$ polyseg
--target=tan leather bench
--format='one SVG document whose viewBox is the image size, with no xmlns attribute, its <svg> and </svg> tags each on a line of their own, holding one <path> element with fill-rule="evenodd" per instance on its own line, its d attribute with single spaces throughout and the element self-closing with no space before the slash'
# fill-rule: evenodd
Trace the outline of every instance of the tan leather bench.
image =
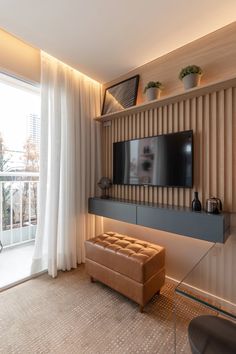
<svg viewBox="0 0 236 354">
<path fill-rule="evenodd" d="M 155 293 L 159 293 L 161 288 L 164 284 L 165 278 L 165 250 L 163 247 L 127 236 L 111 232 L 107 232 L 89 240 L 85 241 L 86 259 L 86 268 L 88 273 L 91 277 L 91 281 L 98 280 L 133 300 L 140 305 L 141 313 L 145 304 L 152 298 Z"/>
</svg>

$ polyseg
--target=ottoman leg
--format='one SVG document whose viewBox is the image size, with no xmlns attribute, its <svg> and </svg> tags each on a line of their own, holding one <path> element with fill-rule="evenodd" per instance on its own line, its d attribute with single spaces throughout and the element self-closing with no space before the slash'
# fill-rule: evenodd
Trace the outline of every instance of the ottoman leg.
<svg viewBox="0 0 236 354">
<path fill-rule="evenodd" d="M 145 306 L 139 305 L 139 309 L 140 313 L 143 313 L 144 307 Z"/>
<path fill-rule="evenodd" d="M 155 293 L 158 295 L 160 295 L 160 289 Z"/>
<path fill-rule="evenodd" d="M 91 283 L 94 283 L 95 281 L 93 277 L 91 275 L 90 278 Z"/>
</svg>

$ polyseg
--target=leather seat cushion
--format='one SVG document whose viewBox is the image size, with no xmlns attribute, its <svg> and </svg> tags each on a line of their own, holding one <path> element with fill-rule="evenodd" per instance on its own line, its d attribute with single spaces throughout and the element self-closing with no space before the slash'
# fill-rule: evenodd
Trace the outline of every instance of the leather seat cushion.
<svg viewBox="0 0 236 354">
<path fill-rule="evenodd" d="M 143 284 L 151 277 L 162 269 L 164 269 L 165 263 L 165 250 L 163 247 L 127 236 L 112 232 L 106 232 L 85 242 L 86 258 L 105 266 L 106 267 L 115 271 Z"/>
</svg>

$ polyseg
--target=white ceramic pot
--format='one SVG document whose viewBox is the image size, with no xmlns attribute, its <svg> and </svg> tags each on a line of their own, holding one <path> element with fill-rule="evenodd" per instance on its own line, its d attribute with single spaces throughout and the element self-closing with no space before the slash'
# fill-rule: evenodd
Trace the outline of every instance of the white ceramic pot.
<svg viewBox="0 0 236 354">
<path fill-rule="evenodd" d="M 184 86 L 185 90 L 186 90 L 199 86 L 201 77 L 201 75 L 194 73 L 190 74 L 189 74 L 183 77 L 185 78 L 182 79 Z"/>
<path fill-rule="evenodd" d="M 146 96 L 148 101 L 153 101 L 151 100 L 159 99 L 160 97 L 161 90 L 160 89 L 155 87 L 150 87 L 152 88 L 148 88 L 146 91 Z"/>
</svg>

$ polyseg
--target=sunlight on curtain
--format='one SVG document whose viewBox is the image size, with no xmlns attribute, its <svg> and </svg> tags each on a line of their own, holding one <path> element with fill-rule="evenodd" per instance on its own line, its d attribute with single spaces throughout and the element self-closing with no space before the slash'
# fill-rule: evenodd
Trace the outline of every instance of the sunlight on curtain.
<svg viewBox="0 0 236 354">
<path fill-rule="evenodd" d="M 42 51 L 41 56 L 41 130 L 40 167 L 40 210 L 34 257 L 33 258 L 32 271 L 39 271 L 48 266 L 48 273 L 55 278 L 58 269 L 69 270 L 76 267 L 78 263 L 85 262 L 84 241 L 102 231 L 102 218 L 87 214 L 88 202 L 88 197 L 95 195 L 97 182 L 101 175 L 100 137 L 99 124 L 92 119 L 100 113 L 101 85 Z"/>
</svg>

